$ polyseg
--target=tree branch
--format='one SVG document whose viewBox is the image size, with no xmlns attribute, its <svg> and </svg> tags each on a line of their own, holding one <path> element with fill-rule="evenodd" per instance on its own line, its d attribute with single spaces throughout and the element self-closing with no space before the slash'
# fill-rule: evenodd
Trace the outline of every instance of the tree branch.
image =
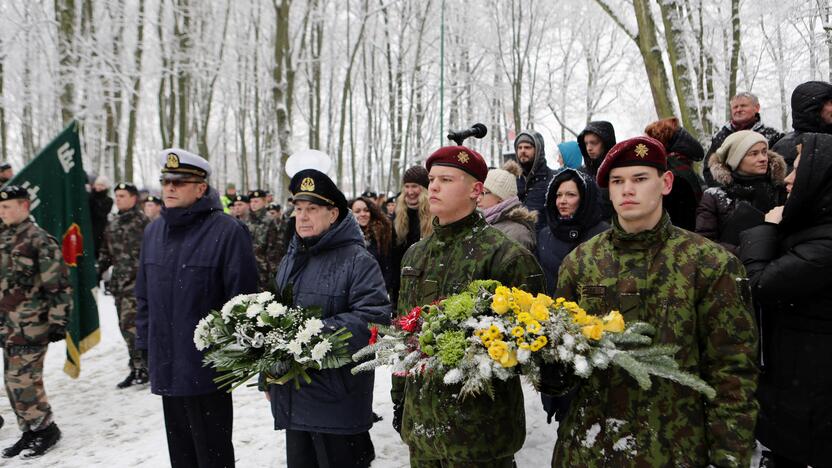
<svg viewBox="0 0 832 468">
<path fill-rule="evenodd" d="M 624 33 L 634 41 L 637 41 L 637 34 L 631 31 L 621 20 L 613 11 L 611 7 L 603 0 L 595 0 L 596 2 L 624 32 Z"/>
</svg>

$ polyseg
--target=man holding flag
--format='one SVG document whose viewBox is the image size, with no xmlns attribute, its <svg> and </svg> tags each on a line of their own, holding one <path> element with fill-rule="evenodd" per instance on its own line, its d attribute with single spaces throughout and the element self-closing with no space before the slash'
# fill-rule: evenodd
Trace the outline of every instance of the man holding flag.
<svg viewBox="0 0 832 468">
<path fill-rule="evenodd" d="M 25 450 L 24 458 L 33 458 L 43 454 L 60 440 L 60 431 L 53 421 L 53 415 L 45 393 L 43 381 L 43 364 L 49 342 L 64 340 L 69 312 L 71 308 L 69 278 L 56 240 L 30 218 L 30 206 L 29 192 L 20 186 L 8 185 L 0 190 L 0 218 L 5 226 L 0 235 L 0 315 L 3 319 L 3 325 L 0 329 L 4 353 L 4 381 L 8 397 L 23 435 L 15 444 L 1 451 L 4 458 L 15 457 Z"/>
</svg>

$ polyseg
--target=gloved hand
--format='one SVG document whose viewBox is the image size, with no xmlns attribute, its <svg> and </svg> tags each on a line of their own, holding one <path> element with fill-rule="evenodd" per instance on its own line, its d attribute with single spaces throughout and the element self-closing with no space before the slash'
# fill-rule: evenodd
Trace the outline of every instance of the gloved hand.
<svg viewBox="0 0 832 468">
<path fill-rule="evenodd" d="M 50 326 L 48 333 L 48 338 L 49 342 L 58 342 L 64 340 L 66 336 L 66 331 L 65 327 L 55 326 Z"/>
<path fill-rule="evenodd" d="M 394 403 L 393 412 L 393 418 L 392 425 L 395 430 L 401 435 L 402 424 L 403 408 L 403 403 Z"/>
<path fill-rule="evenodd" d="M 547 424 L 551 424 L 552 418 L 556 415 L 557 409 L 555 402 L 555 397 L 544 393 L 541 393 L 540 395 L 543 408 L 547 415 Z"/>
</svg>

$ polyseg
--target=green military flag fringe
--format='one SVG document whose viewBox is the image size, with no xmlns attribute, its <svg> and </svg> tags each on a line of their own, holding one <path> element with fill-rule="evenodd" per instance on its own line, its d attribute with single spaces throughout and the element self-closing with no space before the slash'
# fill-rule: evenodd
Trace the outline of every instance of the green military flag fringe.
<svg viewBox="0 0 832 468">
<path fill-rule="evenodd" d="M 87 179 L 82 163 L 80 142 L 77 122 L 72 122 L 9 182 L 27 188 L 30 194 L 32 214 L 39 225 L 57 239 L 61 246 L 64 262 L 68 266 L 72 288 L 73 305 L 68 323 L 66 341 L 67 350 L 64 371 L 73 378 L 77 378 L 80 372 L 80 356 L 99 342 L 100 333 L 95 290 L 98 284 L 95 263 L 92 231 L 87 192 L 85 186 Z"/>
</svg>

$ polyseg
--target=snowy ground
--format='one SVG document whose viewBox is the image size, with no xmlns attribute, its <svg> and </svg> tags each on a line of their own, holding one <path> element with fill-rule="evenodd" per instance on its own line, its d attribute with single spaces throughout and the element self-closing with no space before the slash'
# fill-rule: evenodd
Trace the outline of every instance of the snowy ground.
<svg viewBox="0 0 832 468">
<path fill-rule="evenodd" d="M 161 398 L 150 393 L 148 387 L 117 390 L 114 386 L 126 376 L 126 349 L 119 332 L 112 297 L 101 295 L 99 299 L 102 340 L 95 348 L 83 355 L 81 376 L 75 381 L 63 373 L 65 346 L 61 343 L 51 345 L 46 359 L 45 382 L 47 393 L 55 414 L 55 419 L 63 434 L 62 439 L 54 449 L 39 459 L 28 461 L 20 459 L 0 460 L 2 466 L 38 467 L 49 466 L 82 468 L 97 466 L 117 467 L 138 466 L 160 467 L 169 465 L 162 413 Z M 273 422 L 268 403 L 261 393 L 251 388 L 241 388 L 234 392 L 234 444 L 238 467 L 266 467 L 285 466 L 284 435 L 272 429 Z M 370 430 L 377 454 L 372 468 L 396 468 L 408 466 L 406 447 L 391 426 L 392 406 L 389 395 L 390 379 L 386 372 L 380 371 L 376 374 L 374 410 L 385 418 Z M 517 455 L 518 467 L 540 467 L 549 465 L 554 445 L 556 425 L 547 425 L 536 392 L 525 386 L 527 434 L 525 446 Z M 12 445 L 20 435 L 4 391 L 0 394 L 0 413 L 7 422 L 0 432 L 0 448 Z"/>
</svg>

